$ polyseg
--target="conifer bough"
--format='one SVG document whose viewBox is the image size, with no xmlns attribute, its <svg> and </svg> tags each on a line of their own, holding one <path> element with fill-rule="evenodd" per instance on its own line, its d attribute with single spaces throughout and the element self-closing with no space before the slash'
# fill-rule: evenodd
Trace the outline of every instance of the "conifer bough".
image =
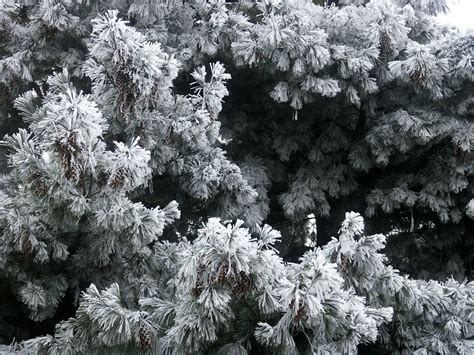
<svg viewBox="0 0 474 355">
<path fill-rule="evenodd" d="M 320 3 L 307 0 L 249 2 L 201 1 L 134 1 L 4 0 L 0 5 L 0 124 L 8 165 L 0 181 L 0 344 L 1 353 L 91 354 L 100 353 L 205 354 L 352 354 L 369 349 L 378 353 L 469 354 L 474 352 L 474 285 L 472 281 L 474 213 L 473 191 L 474 107 L 474 35 L 436 24 L 433 16 L 447 9 L 445 0 L 343 0 Z M 315 221 L 317 247 L 308 247 L 308 220 Z"/>
</svg>

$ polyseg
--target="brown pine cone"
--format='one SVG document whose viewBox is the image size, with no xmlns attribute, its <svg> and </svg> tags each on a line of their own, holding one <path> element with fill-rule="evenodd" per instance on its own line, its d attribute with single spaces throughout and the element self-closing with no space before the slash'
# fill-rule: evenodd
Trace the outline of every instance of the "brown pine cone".
<svg viewBox="0 0 474 355">
<path fill-rule="evenodd" d="M 75 133 L 71 132 L 66 142 L 58 142 L 57 144 L 59 153 L 66 178 L 73 180 L 76 180 L 80 177 L 74 166 L 75 155 L 80 151 L 80 147 L 77 142 L 77 138 Z"/>
<path fill-rule="evenodd" d="M 215 279 L 214 284 L 217 285 L 224 283 L 229 269 L 227 263 L 224 263 L 223 265 L 222 263 L 219 269 L 217 277 Z"/>
<path fill-rule="evenodd" d="M 139 329 L 138 336 L 138 344 L 137 344 L 140 349 L 143 350 L 151 348 L 153 341 L 153 334 L 151 330 L 144 324 L 141 324 Z"/>
<path fill-rule="evenodd" d="M 43 23 L 40 28 L 42 36 L 48 41 L 52 41 L 58 32 L 58 29 L 54 27 L 51 27 Z"/>
<path fill-rule="evenodd" d="M 30 256 L 31 255 L 33 251 L 33 247 L 30 239 L 28 237 L 22 244 L 22 251 L 26 256 Z"/>
<path fill-rule="evenodd" d="M 192 293 L 194 297 L 199 297 L 201 294 L 205 286 L 205 283 L 203 279 L 203 276 L 206 266 L 200 263 L 199 262 L 197 269 L 197 278 L 196 283 L 192 289 Z"/>
<path fill-rule="evenodd" d="M 119 171 L 116 171 L 112 178 L 111 182 L 111 186 L 114 188 L 119 188 L 123 187 L 125 181 L 125 177 L 123 171 L 121 170 L 117 170 Z"/>
<path fill-rule="evenodd" d="M 392 43 L 390 38 L 386 32 L 381 31 L 379 37 L 379 56 L 380 60 L 384 63 L 387 63 L 390 59 L 393 54 L 393 52 Z"/>
<path fill-rule="evenodd" d="M 136 99 L 135 94 L 135 85 L 129 72 L 130 64 L 129 62 L 123 62 L 119 64 L 117 72 L 113 80 L 115 86 L 117 90 L 117 104 L 120 114 L 126 115 L 127 113 L 133 105 Z"/>
<path fill-rule="evenodd" d="M 8 88 L 5 84 L 0 82 L 0 102 L 8 102 L 10 97 L 10 94 Z"/>
<path fill-rule="evenodd" d="M 295 321 L 298 321 L 302 319 L 306 316 L 306 310 L 304 306 L 303 306 L 299 308 L 296 314 L 293 318 L 294 318 Z"/>
<path fill-rule="evenodd" d="M 414 81 L 417 86 L 422 87 L 424 83 L 426 78 L 424 74 L 421 70 L 416 70 L 414 74 L 411 75 L 411 79 Z"/>
<path fill-rule="evenodd" d="M 32 175 L 28 177 L 28 181 L 31 185 L 33 193 L 37 195 L 38 196 L 44 196 L 46 195 L 48 190 L 44 179 L 39 173 L 33 173 Z"/>
<path fill-rule="evenodd" d="M 242 297 L 248 293 L 252 288 L 253 284 L 251 277 L 243 272 L 240 272 L 238 277 L 237 277 L 230 281 L 230 285 L 233 291 L 238 297 Z"/>
<path fill-rule="evenodd" d="M 97 184 L 99 187 L 103 187 L 107 185 L 108 179 L 108 177 L 106 173 L 102 171 L 103 172 L 99 172 L 99 174 L 97 176 Z"/>
<path fill-rule="evenodd" d="M 341 257 L 341 261 L 339 266 L 339 270 L 344 271 L 348 271 L 350 268 L 352 263 L 349 257 L 346 256 L 342 254 Z"/>
</svg>

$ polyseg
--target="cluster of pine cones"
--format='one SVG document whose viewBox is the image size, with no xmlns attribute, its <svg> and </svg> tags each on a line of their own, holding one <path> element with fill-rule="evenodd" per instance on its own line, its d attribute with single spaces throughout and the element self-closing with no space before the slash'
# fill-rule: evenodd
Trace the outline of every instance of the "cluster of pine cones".
<svg viewBox="0 0 474 355">
<path fill-rule="evenodd" d="M 227 284 L 232 290 L 237 297 L 242 297 L 248 293 L 252 289 L 254 284 L 251 275 L 248 275 L 242 271 L 237 274 L 234 272 L 229 275 L 229 269 L 227 263 L 223 263 L 220 267 L 216 276 L 212 283 L 213 286 L 215 286 Z M 197 281 L 195 286 L 192 290 L 193 295 L 197 297 L 200 295 L 205 287 L 205 281 L 202 276 L 205 269 L 205 265 L 199 264 L 198 269 L 198 276 Z"/>
</svg>

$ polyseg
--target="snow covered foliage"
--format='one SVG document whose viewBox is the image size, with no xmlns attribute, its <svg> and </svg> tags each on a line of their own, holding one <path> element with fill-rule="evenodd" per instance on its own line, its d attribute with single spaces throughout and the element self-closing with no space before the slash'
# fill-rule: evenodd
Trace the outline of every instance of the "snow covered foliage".
<svg viewBox="0 0 474 355">
<path fill-rule="evenodd" d="M 13 290 L 31 314 L 32 319 L 42 320 L 53 315 L 59 302 L 69 287 L 77 288 L 79 280 L 86 275 L 100 282 L 103 278 L 123 280 L 130 289 L 140 293 L 140 278 L 144 276 L 142 269 L 148 266 L 138 264 L 122 269 L 133 258 L 145 261 L 149 252 L 147 246 L 161 235 L 165 226 L 180 216 L 175 201 L 162 208 L 146 208 L 141 202 L 133 202 L 126 196 L 127 192 L 148 184 L 151 177 L 151 170 L 149 166 L 150 152 L 138 146 L 136 140 L 129 146 L 117 141 L 113 150 L 108 150 L 103 138 L 107 128 L 107 123 L 90 96 L 76 90 L 69 81 L 69 73 L 65 70 L 48 78 L 50 90 L 44 97 L 39 97 L 32 90 L 17 98 L 16 105 L 30 126 L 32 133 L 22 130 L 5 138 L 4 143 L 12 151 L 8 159 L 13 171 L 3 178 L 2 205 L 1 217 L 2 221 L 1 267 Z"/>
<path fill-rule="evenodd" d="M 222 0 L 86 0 L 5 0 L 0 2 L 0 131 L 6 167 L 0 179 L 0 344 L 18 340 L 7 351 L 29 353 L 216 353 L 220 354 L 271 353 L 352 354 L 365 347 L 389 353 L 473 353 L 472 305 L 472 279 L 474 215 L 473 189 L 474 111 L 474 32 L 463 33 L 436 23 L 432 17 L 447 10 L 447 0 L 342 0 L 329 2 L 304 0 L 226 1 Z M 316 248 L 305 246 L 311 232 Z M 309 216 L 314 225 L 310 233 L 307 227 Z"/>
<path fill-rule="evenodd" d="M 474 323 L 472 317 L 474 283 L 458 282 L 452 279 L 445 282 L 416 280 L 400 275 L 399 271 L 388 265 L 386 256 L 379 252 L 385 247 L 386 236 L 379 234 L 369 236 L 363 235 L 363 220 L 361 216 L 352 212 L 346 214 L 346 219 L 342 226 L 339 240 L 334 239 L 323 248 L 326 257 L 338 264 L 338 270 L 344 278 L 344 285 L 366 299 L 368 306 L 376 307 L 393 306 L 393 320 L 380 328 L 381 342 L 388 352 L 398 351 L 402 353 L 449 354 L 467 354 L 473 351 L 472 335 L 474 334 Z"/>
<path fill-rule="evenodd" d="M 442 257 L 450 260 L 448 269 L 438 268 L 433 273 L 433 265 L 413 268 L 405 261 L 403 267 L 422 276 L 429 272 L 440 279 L 453 274 L 462 279 L 465 266 L 472 262 L 472 251 L 466 254 L 464 248 L 471 248 L 472 222 L 466 220 L 466 206 L 472 195 L 472 132 L 473 62 L 474 44 L 472 33 L 463 34 L 435 25 L 429 15 L 445 10 L 445 1 L 344 1 L 345 6 L 324 8 L 305 1 L 258 3 L 260 17 L 253 21 L 231 45 L 233 59 L 239 74 L 246 73 L 247 87 L 256 88 L 250 93 L 242 93 L 244 86 L 236 84 L 236 93 L 232 98 L 232 106 L 222 120 L 227 134 L 235 139 L 229 144 L 239 157 L 247 155 L 265 156 L 264 163 L 274 171 L 271 181 L 279 193 L 278 198 L 283 211 L 292 223 L 300 223 L 310 212 L 319 217 L 319 235 L 327 241 L 337 230 L 336 219 L 344 214 L 346 201 L 350 200 L 354 209 L 364 210 L 374 231 L 389 232 L 394 229 L 411 235 L 398 247 L 409 248 L 418 245 L 415 259 L 424 253 L 437 253 L 443 245 Z M 264 154 L 260 147 L 266 145 Z"/>
<path fill-rule="evenodd" d="M 222 107 L 223 98 L 228 94 L 225 84 L 230 77 L 220 62 L 211 63 L 209 73 L 203 65 L 195 69 L 191 74 L 193 79 L 192 92 L 188 95 L 173 95 L 172 91 L 173 81 L 177 75 L 180 65 L 176 59 L 162 50 L 160 43 L 150 41 L 143 35 L 118 18 L 118 11 L 110 11 L 93 21 L 93 29 L 88 47 L 89 51 L 88 58 L 84 64 L 85 74 L 91 79 L 93 96 L 98 99 L 111 126 L 110 133 L 140 138 L 139 144 L 151 152 L 151 165 L 155 174 L 167 173 L 182 179 L 182 188 L 193 197 L 203 200 L 208 200 L 222 190 L 226 190 L 244 206 L 252 202 L 257 195 L 241 176 L 240 168 L 226 160 L 225 153 L 216 145 L 219 135 L 220 124 L 217 119 Z"/>
<path fill-rule="evenodd" d="M 386 264 L 386 257 L 378 252 L 386 245 L 384 235 L 363 236 L 363 218 L 354 212 L 347 214 L 340 230 L 339 239 L 333 239 L 327 246 L 306 252 L 297 263 L 284 263 L 273 247 L 282 235 L 265 224 L 252 236 L 239 220 L 234 224 L 226 224 L 214 217 L 200 229 L 194 241 L 183 240 L 178 243 L 157 243 L 151 257 L 158 263 L 157 282 L 162 285 L 151 295 L 140 297 L 135 305 L 125 302 L 123 290 L 116 283 L 100 292 L 93 284 L 82 295 L 76 317 L 58 324 L 55 335 L 32 339 L 18 345 L 18 351 L 34 351 L 52 353 L 138 352 L 147 350 L 153 353 L 190 354 L 215 352 L 246 354 L 256 350 L 285 354 L 309 351 L 316 354 L 352 354 L 357 352 L 357 345 L 379 340 L 389 351 L 428 353 L 469 353 L 474 350 L 471 338 L 474 331 L 472 316 L 474 285 L 451 280 L 444 283 L 415 280 L 399 275 L 397 271 Z"/>
</svg>

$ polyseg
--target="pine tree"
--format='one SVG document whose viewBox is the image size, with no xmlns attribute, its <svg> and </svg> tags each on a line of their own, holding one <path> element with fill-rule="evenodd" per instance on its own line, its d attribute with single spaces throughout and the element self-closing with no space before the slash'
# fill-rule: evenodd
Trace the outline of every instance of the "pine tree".
<svg viewBox="0 0 474 355">
<path fill-rule="evenodd" d="M 435 25 L 429 15 L 445 10 L 444 1 L 421 2 L 417 1 L 372 1 L 362 6 L 319 7 L 303 2 L 276 3 L 260 9 L 261 20 L 256 20 L 231 46 L 233 53 L 232 59 L 238 66 L 232 76 L 245 75 L 246 81 L 231 83 L 229 105 L 223 116 L 223 128 L 232 139 L 228 147 L 237 161 L 244 153 L 263 157 L 263 163 L 273 171 L 270 201 L 275 201 L 269 217 L 281 223 L 283 213 L 292 227 L 304 224 L 307 215 L 312 212 L 317 216 L 319 242 L 323 246 L 337 230 L 337 221 L 348 208 L 364 211 L 370 231 L 399 234 L 389 241 L 388 250 L 399 267 L 417 276 L 443 278 L 454 274 L 459 280 L 472 272 L 472 221 L 466 214 L 472 193 L 472 92 L 472 67 L 473 41 L 472 32 L 464 34 Z M 306 237 L 290 231 L 303 244 Z M 431 261 L 445 259 L 442 264 Z"/>
<path fill-rule="evenodd" d="M 82 295 L 76 317 L 58 324 L 55 335 L 31 339 L 18 346 L 17 351 L 41 353 L 139 353 L 146 350 L 151 353 L 194 354 L 213 352 L 220 354 L 235 353 L 246 354 L 252 351 L 287 354 L 307 351 L 318 354 L 354 354 L 359 344 L 374 342 L 378 337 L 383 347 L 390 353 L 453 353 L 468 354 L 474 350 L 471 338 L 474 333 L 472 315 L 474 284 L 415 280 L 399 275 L 398 271 L 386 264 L 386 257 L 378 252 L 385 247 L 385 237 L 381 235 L 364 236 L 364 221 L 358 213 L 347 213 L 338 235 L 327 246 L 306 252 L 297 263 L 285 264 L 274 248 L 274 244 L 282 235 L 265 224 L 252 236 L 239 220 L 234 224 L 225 224 L 217 218 L 211 218 L 198 232 L 194 242 L 184 239 L 178 243 L 157 243 L 153 251 L 158 265 L 157 282 L 163 285 L 155 296 L 140 298 L 132 308 L 117 283 L 101 291 L 93 284 Z"/>
<path fill-rule="evenodd" d="M 472 277 L 474 216 L 473 191 L 473 35 L 436 24 L 432 16 L 447 10 L 446 0 L 344 0 L 319 4 L 308 0 L 250 2 L 202 1 L 134 1 L 4 0 L 0 5 L 0 126 L 9 167 L 0 182 L 0 343 L 19 342 L 0 351 L 31 353 L 237 353 L 353 353 L 370 343 L 389 353 L 472 353 L 472 284 L 463 280 Z M 308 220 L 316 225 L 317 248 L 308 248 Z M 347 210 L 363 211 L 368 236 L 364 235 L 363 218 Z"/>
<path fill-rule="evenodd" d="M 65 70 L 48 78 L 49 92 L 43 97 L 38 97 L 34 91 L 28 91 L 16 100 L 16 107 L 30 124 L 31 133 L 22 129 L 18 133 L 6 137 L 4 143 L 12 152 L 8 158 L 13 170 L 3 178 L 2 205 L 2 240 L 1 247 L 3 276 L 8 280 L 9 288 L 25 306 L 33 320 L 40 321 L 52 316 L 66 291 L 76 289 L 83 280 L 94 280 L 100 284 L 107 280 L 124 280 L 131 299 L 148 290 L 142 286 L 153 287 L 147 278 L 146 270 L 153 267 L 147 261 L 147 246 L 162 235 L 164 227 L 180 216 L 175 201 L 162 208 L 147 208 L 140 202 L 133 202 L 126 193 L 147 184 L 151 175 L 150 152 L 140 147 L 138 138 L 129 145 L 115 141 L 113 149 L 108 149 L 103 139 L 108 123 L 89 96 L 77 91 L 70 82 L 69 73 Z"/>
</svg>

